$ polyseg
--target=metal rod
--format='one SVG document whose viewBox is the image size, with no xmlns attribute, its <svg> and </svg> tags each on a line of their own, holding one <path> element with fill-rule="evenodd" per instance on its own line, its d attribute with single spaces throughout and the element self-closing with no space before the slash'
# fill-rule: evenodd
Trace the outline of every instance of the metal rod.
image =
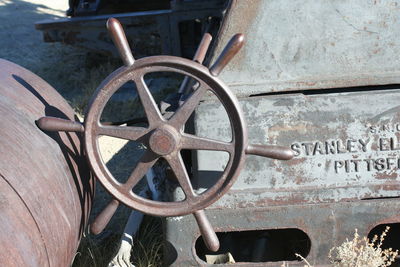
<svg viewBox="0 0 400 267">
<path fill-rule="evenodd" d="M 193 61 L 198 62 L 196 63 L 202 64 L 207 53 L 209 47 L 212 40 L 212 38 L 211 34 L 207 33 L 206 32 L 203 36 L 201 41 L 197 49 L 193 58 Z M 178 92 L 183 95 L 187 94 L 190 89 L 191 88 L 192 88 L 194 82 L 193 81 L 189 76 L 185 76 L 185 77 L 180 87 Z"/>
<path fill-rule="evenodd" d="M 214 76 L 218 76 L 223 69 L 230 61 L 233 57 L 237 54 L 244 44 L 244 35 L 240 33 L 235 35 L 234 35 L 225 47 L 224 49 L 213 65 L 210 69 L 211 74 Z"/>
<path fill-rule="evenodd" d="M 207 33 L 206 32 L 203 36 L 201 41 L 197 49 L 193 58 L 193 60 L 201 64 L 202 64 L 204 60 L 211 42 L 212 41 L 212 37 L 211 34 Z"/>
<path fill-rule="evenodd" d="M 55 131 L 74 132 L 84 132 L 84 126 L 79 122 L 63 119 L 52 117 L 43 117 L 36 121 L 37 126 L 42 130 L 45 131 Z"/>
<path fill-rule="evenodd" d="M 109 222 L 117 209 L 119 205 L 119 201 L 114 199 L 113 199 L 99 215 L 98 215 L 90 226 L 90 229 L 92 233 L 97 235 L 98 234 L 102 232 Z"/>
<path fill-rule="evenodd" d="M 125 66 L 130 66 L 134 64 L 134 58 L 131 52 L 131 50 L 125 34 L 122 26 L 118 20 L 114 18 L 109 18 L 107 22 L 107 28 L 118 51 Z"/>
<path fill-rule="evenodd" d="M 193 213 L 199 227 L 200 232 L 203 238 L 205 244 L 209 250 L 215 252 L 219 250 L 220 244 L 217 236 L 214 230 L 205 214 L 204 210 L 198 210 Z"/>
<path fill-rule="evenodd" d="M 263 145 L 258 145 L 250 144 L 246 149 L 245 153 L 248 154 L 256 155 L 275 159 L 284 160 L 289 160 L 293 158 L 294 154 L 292 150 L 286 147 L 281 146 Z"/>
<path fill-rule="evenodd" d="M 191 84 L 191 78 L 189 76 L 185 76 L 183 81 L 178 91 L 179 93 L 183 95 L 186 94 L 190 87 L 189 84 Z"/>
</svg>

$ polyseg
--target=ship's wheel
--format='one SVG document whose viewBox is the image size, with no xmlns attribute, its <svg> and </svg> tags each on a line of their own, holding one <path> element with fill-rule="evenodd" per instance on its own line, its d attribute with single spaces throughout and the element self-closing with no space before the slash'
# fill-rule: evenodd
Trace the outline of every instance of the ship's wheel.
<svg viewBox="0 0 400 267">
<path fill-rule="evenodd" d="M 253 154 L 276 159 L 286 160 L 293 157 L 293 152 L 285 147 L 248 144 L 246 123 L 238 101 L 235 96 L 217 76 L 244 44 L 244 37 L 241 33 L 234 36 L 211 67 L 207 68 L 201 64 L 208 49 L 211 39 L 210 34 L 205 34 L 193 60 L 170 56 L 155 56 L 135 60 L 132 54 L 121 24 L 116 19 L 110 18 L 107 23 L 107 27 L 125 65 L 108 76 L 97 89 L 92 98 L 83 124 L 50 117 L 41 118 L 37 123 L 42 130 L 59 131 L 74 131 L 83 132 L 87 159 L 95 175 L 114 199 L 100 214 L 91 226 L 92 231 L 96 233 L 101 232 L 114 213 L 120 202 L 132 208 L 148 214 L 160 216 L 179 216 L 192 213 L 195 217 L 206 245 L 211 251 L 217 251 L 219 247 L 218 239 L 204 212 L 205 208 L 216 201 L 229 190 L 241 171 L 247 154 Z M 232 141 L 226 142 L 200 137 L 184 132 L 184 126 L 207 91 L 211 91 L 219 100 L 228 114 L 232 133 Z M 133 82 L 136 86 L 138 95 L 143 106 L 148 123 L 148 127 L 105 125 L 99 121 L 107 103 L 115 92 L 127 82 Z M 203 150 L 224 151 L 230 155 L 224 171 L 215 184 L 202 193 L 195 193 L 181 155 L 182 149 L 189 150 Z M 147 148 L 127 180 L 123 184 L 115 178 L 101 158 L 98 139 L 101 136 L 110 136 L 142 143 Z M 132 190 L 152 166 L 160 159 L 167 160 L 185 196 L 184 200 L 173 202 L 155 201 L 141 197 Z M 144 75 L 155 72 L 171 72 L 185 75 L 184 85 L 180 87 L 180 93 L 187 91 L 187 95 L 169 119 L 164 118 L 144 80 Z"/>
</svg>

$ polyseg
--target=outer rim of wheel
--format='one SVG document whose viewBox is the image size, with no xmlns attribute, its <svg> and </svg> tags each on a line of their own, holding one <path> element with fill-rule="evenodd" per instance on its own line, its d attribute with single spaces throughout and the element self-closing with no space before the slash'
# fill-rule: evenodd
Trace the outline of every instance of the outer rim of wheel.
<svg viewBox="0 0 400 267">
<path fill-rule="evenodd" d="M 131 67 L 121 67 L 107 77 L 97 89 L 90 102 L 87 114 L 85 118 L 85 147 L 88 160 L 93 171 L 107 191 L 117 199 L 126 205 L 132 208 L 148 214 L 160 216 L 178 216 L 191 213 L 197 210 L 205 208 L 216 201 L 229 190 L 237 178 L 244 163 L 245 157 L 245 149 L 247 146 L 247 131 L 240 106 L 235 96 L 222 81 L 217 78 L 212 76 L 207 68 L 195 62 L 183 58 L 168 56 L 155 56 L 137 60 Z M 235 148 L 223 173 L 215 185 L 210 188 L 199 196 L 198 200 L 193 203 L 188 203 L 186 200 L 177 202 L 163 202 L 148 200 L 141 197 L 133 193 L 127 194 L 121 191 L 119 182 L 115 179 L 103 162 L 99 151 L 98 136 L 93 135 L 93 127 L 94 123 L 100 123 L 99 121 L 104 108 L 110 98 L 121 86 L 130 80 L 133 74 L 139 70 L 144 70 L 145 73 L 164 71 L 169 71 L 191 76 L 196 79 L 204 81 L 219 99 L 228 113 L 232 131 L 232 135 L 235 141 Z"/>
</svg>

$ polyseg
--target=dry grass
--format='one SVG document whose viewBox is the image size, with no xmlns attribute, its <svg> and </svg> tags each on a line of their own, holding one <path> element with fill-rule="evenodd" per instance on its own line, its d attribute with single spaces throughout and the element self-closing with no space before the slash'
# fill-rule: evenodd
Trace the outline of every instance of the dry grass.
<svg viewBox="0 0 400 267">
<path fill-rule="evenodd" d="M 134 239 L 134 242 L 131 257 L 131 262 L 137 267 L 158 267 L 162 266 L 162 251 L 163 245 L 162 240 L 161 219 L 153 217 L 145 216 L 144 220 L 140 228 L 139 233 Z M 106 267 L 112 258 L 117 248 L 121 235 L 114 232 L 105 237 L 98 237 L 88 234 L 84 236 L 81 242 L 77 253 L 74 260 L 73 267 Z"/>
<path fill-rule="evenodd" d="M 114 61 L 109 60 L 101 64 L 96 64 L 90 65 L 86 67 L 82 67 L 67 78 L 66 82 L 71 84 L 73 89 L 76 92 L 69 92 L 68 98 L 71 105 L 75 110 L 78 114 L 84 115 L 87 105 L 93 93 L 100 83 L 104 79 L 120 65 Z"/>
<path fill-rule="evenodd" d="M 333 267 L 390 267 L 394 262 L 399 251 L 393 251 L 391 248 L 387 249 L 382 249 L 383 242 L 390 228 L 391 227 L 387 227 L 380 237 L 375 235 L 371 241 L 366 237 L 360 237 L 356 229 L 353 239 L 351 240 L 346 239 L 346 241 L 340 245 L 331 249 L 328 256 Z M 295 255 L 300 258 L 305 264 L 304 267 L 313 267 L 310 263 L 300 255 Z"/>
<path fill-rule="evenodd" d="M 391 248 L 387 249 L 382 249 L 382 246 L 384 239 L 390 228 L 387 227 L 380 237 L 376 236 L 371 240 L 365 237 L 360 238 L 356 229 L 353 240 L 347 240 L 341 245 L 330 250 L 329 257 L 334 267 L 386 267 L 392 264 L 398 254 L 398 250 L 394 251 Z"/>
<path fill-rule="evenodd" d="M 135 240 L 131 256 L 133 264 L 137 267 L 161 267 L 162 265 L 163 234 L 162 233 L 161 219 L 153 217 L 146 216 L 140 230 L 139 234 Z"/>
<path fill-rule="evenodd" d="M 82 239 L 79 246 L 78 251 L 75 256 L 74 261 L 72 267 L 106 267 L 113 255 L 113 251 L 116 250 L 116 247 L 120 238 L 120 236 L 116 234 L 111 235 L 104 239 L 100 239 L 90 234 L 86 234 Z"/>
</svg>

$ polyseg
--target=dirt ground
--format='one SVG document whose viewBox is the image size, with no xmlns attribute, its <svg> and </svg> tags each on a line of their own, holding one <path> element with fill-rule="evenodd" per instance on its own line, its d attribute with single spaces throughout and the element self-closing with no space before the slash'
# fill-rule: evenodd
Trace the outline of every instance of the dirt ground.
<svg viewBox="0 0 400 267">
<path fill-rule="evenodd" d="M 58 43 L 44 43 L 41 32 L 37 31 L 34 26 L 35 22 L 46 19 L 51 19 L 63 17 L 68 5 L 68 0 L 54 0 L 50 1 L 42 0 L 32 0 L 28 1 L 16 0 L 0 0 L 0 17 L 2 22 L 0 26 L 0 57 L 11 61 L 25 67 L 43 78 L 60 91 L 66 90 L 68 86 L 63 86 L 63 76 L 70 75 L 71 71 L 65 71 L 63 64 L 67 63 L 69 67 L 74 67 L 79 68 L 84 63 L 79 55 L 84 55 L 85 51 L 76 48 L 68 47 Z M 73 60 L 66 57 L 69 54 L 76 55 Z"/>
<path fill-rule="evenodd" d="M 83 113 L 86 103 L 93 91 L 103 79 L 122 63 L 118 61 L 109 59 L 102 55 L 98 55 L 91 53 L 87 50 L 65 45 L 60 43 L 44 43 L 41 31 L 36 30 L 34 24 L 39 21 L 51 19 L 65 18 L 65 12 L 68 7 L 68 0 L 0 0 L 0 17 L 2 22 L 0 26 L 0 57 L 9 60 L 26 68 L 38 75 L 54 87 L 79 113 Z"/>
</svg>

